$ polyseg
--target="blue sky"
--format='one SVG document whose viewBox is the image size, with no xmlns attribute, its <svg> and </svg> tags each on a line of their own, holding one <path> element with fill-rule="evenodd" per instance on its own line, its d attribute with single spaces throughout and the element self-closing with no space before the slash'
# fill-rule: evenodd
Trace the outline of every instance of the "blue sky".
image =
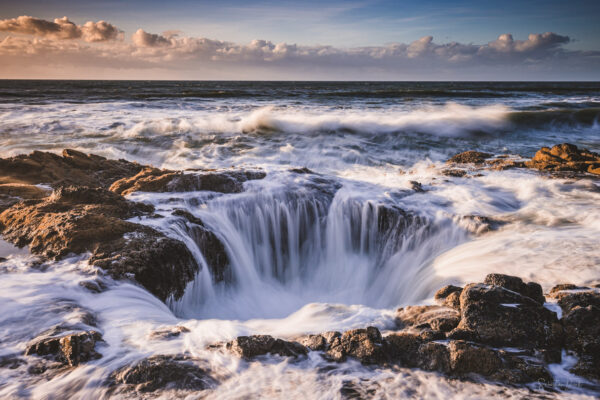
<svg viewBox="0 0 600 400">
<path fill-rule="evenodd" d="M 0 20 L 7 20 L 25 15 L 49 21 L 65 16 L 75 24 L 81 25 L 88 21 L 107 21 L 122 31 L 121 41 L 129 42 L 132 35 L 140 28 L 149 33 L 158 34 L 167 31 L 180 31 L 177 37 L 206 38 L 245 45 L 255 39 L 263 39 L 274 44 L 283 42 L 305 46 L 327 45 L 340 49 L 348 49 L 366 46 L 384 46 L 395 43 L 408 44 L 431 35 L 435 44 L 454 43 L 484 45 L 497 39 L 501 34 L 510 33 L 515 40 L 526 40 L 531 33 L 551 32 L 570 38 L 554 46 L 566 51 L 595 52 L 600 50 L 600 0 L 542 1 L 392 1 L 388 0 L 312 1 L 199 1 L 185 0 L 167 1 L 147 0 L 117 1 L 3 0 L 0 4 Z M 5 29 L 0 38 L 21 33 Z M 558 69 L 552 68 L 554 76 L 559 76 Z M 591 62 L 588 54 L 587 63 Z"/>
<path fill-rule="evenodd" d="M 542 1 L 391 1 L 387 0 L 343 1 L 250 1 L 135 0 L 129 1 L 107 0 L 102 1 L 4 0 L 0 4 L 0 16 L 6 18 L 27 15 L 50 19 L 67 15 L 72 20 L 80 23 L 89 19 L 106 20 L 131 33 L 141 27 L 148 31 L 157 32 L 178 29 L 189 35 L 241 42 L 253 39 L 266 39 L 278 42 L 282 41 L 306 44 L 329 44 L 337 46 L 381 45 L 390 42 L 409 42 L 430 34 L 440 41 L 483 42 L 494 40 L 499 34 L 509 32 L 518 37 L 526 37 L 529 33 L 550 31 L 569 36 L 575 41 L 568 46 L 579 49 L 596 50 L 600 41 L 600 0 Z"/>
</svg>

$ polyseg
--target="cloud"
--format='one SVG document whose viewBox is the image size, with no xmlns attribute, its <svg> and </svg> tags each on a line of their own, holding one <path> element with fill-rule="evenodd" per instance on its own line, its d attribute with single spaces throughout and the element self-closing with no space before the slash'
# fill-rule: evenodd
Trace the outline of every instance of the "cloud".
<svg viewBox="0 0 600 400">
<path fill-rule="evenodd" d="M 118 39 L 123 34 L 120 30 L 110 23 L 103 21 L 94 22 L 90 21 L 86 22 L 83 26 L 79 26 L 72 22 L 66 17 L 54 19 L 54 22 L 28 16 L 20 16 L 16 18 L 0 20 L 0 31 L 22 34 L 31 35 L 59 40 L 68 39 L 82 39 L 88 42 L 100 42 Z"/>
<path fill-rule="evenodd" d="M 76 25 L 66 17 L 50 21 L 24 16 L 0 21 L 0 30 L 34 37 L 19 36 L 0 38 L 0 57 L 15 76 L 21 76 L 23 68 L 36 66 L 46 70 L 62 68 L 61 73 L 69 67 L 79 75 L 81 70 L 102 69 L 103 76 L 123 77 L 129 71 L 132 77 L 140 76 L 140 71 L 155 71 L 155 76 L 166 79 L 180 77 L 210 79 L 393 79 L 591 79 L 600 79 L 600 51 L 570 51 L 564 46 L 572 41 L 569 37 L 550 32 L 530 34 L 526 40 L 515 39 L 511 33 L 500 34 L 497 39 L 483 44 L 451 42 L 438 44 L 432 36 L 426 36 L 409 43 L 391 43 L 386 45 L 344 48 L 324 45 L 307 45 L 272 42 L 268 40 L 254 40 L 244 44 L 199 37 L 184 36 L 180 31 L 168 31 L 158 34 L 139 29 L 130 36 L 131 40 L 123 40 L 123 33 L 112 24 L 102 21 Z"/>
</svg>

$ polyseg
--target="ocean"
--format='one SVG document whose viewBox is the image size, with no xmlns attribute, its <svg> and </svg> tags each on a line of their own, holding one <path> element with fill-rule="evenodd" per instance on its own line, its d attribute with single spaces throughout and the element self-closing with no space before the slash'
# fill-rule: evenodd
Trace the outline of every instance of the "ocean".
<svg viewBox="0 0 600 400">
<path fill-rule="evenodd" d="M 179 353 L 204 358 L 224 381 L 201 398 L 306 398 L 337 398 L 346 382 L 360 382 L 374 390 L 375 398 L 483 398 L 498 394 L 499 386 L 489 382 L 477 383 L 447 379 L 439 374 L 415 370 L 365 367 L 352 360 L 328 370 L 328 363 L 314 353 L 298 363 L 275 357 L 264 362 L 243 362 L 205 349 L 206 345 L 253 333 L 289 338 L 302 334 L 375 326 L 383 332 L 394 328 L 396 308 L 413 304 L 432 304 L 435 291 L 444 285 L 481 282 L 487 273 L 504 273 L 540 283 L 545 290 L 559 283 L 589 284 L 600 281 L 600 180 L 594 179 L 552 178 L 530 169 L 484 170 L 465 178 L 443 174 L 448 157 L 470 149 L 521 159 L 532 157 L 539 148 L 566 142 L 600 153 L 600 82 L 283 82 L 91 81 L 0 81 L 0 158 L 39 150 L 59 153 L 65 148 L 167 169 L 219 168 L 260 169 L 267 177 L 244 183 L 244 192 L 219 195 L 204 191 L 180 193 L 132 193 L 128 199 L 153 204 L 158 213 L 166 216 L 181 208 L 198 217 L 223 241 L 230 260 L 231 280 L 217 283 L 205 266 L 180 298 L 163 303 L 144 289 L 126 281 L 112 281 L 109 290 L 93 295 L 78 284 L 93 273 L 85 255 L 69 257 L 41 269 L 30 268 L 31 254 L 3 241 L 0 246 L 0 298 L 0 356 L 19 353 L 34 333 L 75 318 L 65 303 L 76 304 L 94 313 L 107 345 L 101 349 L 102 358 L 51 380 L 25 381 L 19 373 L 0 369 L 0 397 L 44 398 L 43 393 L 66 393 L 72 398 L 100 398 L 107 395 L 102 382 L 115 368 L 150 355 Z M 600 392 L 556 366 L 557 392 L 547 392 L 535 387 L 502 387 L 506 398 L 521 398 L 539 390 L 547 397 L 592 398 Z M 202 265 L 204 257 L 186 231 L 167 217 L 137 220 L 187 244 Z M 416 217 L 400 234 L 382 230 L 378 223 L 378 205 L 401 209 Z M 182 324 L 191 332 L 164 343 L 150 340 L 147 333 L 159 327 Z M 497 221 L 497 228 L 482 233 L 472 222 L 475 216 Z M 309 174 L 297 174 L 299 167 L 310 170 Z"/>
</svg>

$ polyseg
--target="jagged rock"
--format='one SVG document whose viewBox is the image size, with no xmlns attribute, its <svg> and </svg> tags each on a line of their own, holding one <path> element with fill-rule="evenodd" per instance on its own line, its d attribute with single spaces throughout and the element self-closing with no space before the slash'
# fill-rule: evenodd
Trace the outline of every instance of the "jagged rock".
<svg viewBox="0 0 600 400">
<path fill-rule="evenodd" d="M 471 150 L 461 153 L 455 155 L 448 160 L 447 163 L 465 164 L 467 163 L 479 165 L 477 164 L 484 164 L 485 160 L 493 156 L 492 154 L 481 152 Z"/>
<path fill-rule="evenodd" d="M 502 361 L 498 355 L 494 350 L 463 341 L 451 341 L 448 346 L 450 355 L 450 363 L 453 373 L 458 374 L 476 373 L 486 376 L 491 375 L 502 367 Z"/>
<path fill-rule="evenodd" d="M 499 286 L 482 284 L 468 284 L 463 290 L 460 296 L 461 319 L 458 327 L 449 334 L 450 338 L 471 340 L 482 343 L 501 346 L 514 346 L 548 348 L 559 346 L 562 340 L 562 329 L 554 313 L 532 299 Z"/>
<path fill-rule="evenodd" d="M 438 371 L 447 374 L 451 373 L 451 366 L 450 353 L 448 348 L 445 344 L 436 342 L 426 342 L 421 345 L 418 350 L 416 367 L 428 371 Z"/>
<path fill-rule="evenodd" d="M 206 368 L 199 366 L 200 360 L 184 356 L 172 356 L 160 355 L 147 358 L 113 372 L 110 376 L 109 381 L 109 385 L 116 389 L 115 386 L 126 385 L 124 390 L 134 390 L 140 392 L 153 392 L 159 389 L 170 390 L 170 389 L 177 390 L 196 391 L 211 388 L 217 385 L 216 380 L 210 375 L 210 371 Z"/>
<path fill-rule="evenodd" d="M 546 171 L 563 171 L 586 172 L 594 174 L 600 174 L 600 155 L 585 149 L 580 149 L 575 145 L 567 143 L 556 145 L 551 148 L 543 147 L 537 152 L 531 160 L 525 163 L 526 167 Z"/>
<path fill-rule="evenodd" d="M 464 288 L 452 285 L 448 285 L 438 290 L 435 294 L 434 298 L 437 302 L 447 307 L 452 308 L 460 312 L 460 295 L 463 289 Z"/>
<path fill-rule="evenodd" d="M 244 358 L 249 359 L 259 356 L 270 354 L 291 357 L 297 357 L 301 355 L 306 355 L 308 351 L 301 343 L 287 341 L 267 335 L 254 335 L 252 336 L 242 336 L 238 337 L 232 341 L 225 344 L 225 348 L 232 353 Z"/>
<path fill-rule="evenodd" d="M 453 177 L 463 177 L 468 174 L 466 170 L 458 169 L 443 169 L 441 172 L 443 175 Z"/>
<path fill-rule="evenodd" d="M 324 351 L 328 350 L 332 343 L 335 338 L 341 337 L 341 333 L 336 331 L 332 331 L 319 334 L 311 334 L 299 337 L 295 341 L 314 351 Z"/>
<path fill-rule="evenodd" d="M 192 237 L 203 255 L 211 272 L 213 279 L 217 282 L 225 281 L 230 282 L 232 281 L 231 271 L 228 267 L 230 263 L 229 257 L 223 243 L 216 234 L 208 229 L 201 220 L 185 210 L 178 209 L 173 212 L 172 215 L 181 217 L 187 221 L 185 228 L 190 237 Z"/>
<path fill-rule="evenodd" d="M 90 263 L 103 269 L 116 279 L 132 278 L 161 300 L 165 301 L 170 297 L 177 299 L 183 295 L 188 283 L 194 280 L 199 267 L 186 245 L 180 241 L 169 237 L 149 227 L 137 225 L 134 230 L 121 237 L 111 241 L 98 244 L 90 259 Z"/>
<path fill-rule="evenodd" d="M 417 334 L 413 332 L 397 332 L 389 335 L 385 337 L 386 351 L 389 357 L 392 361 L 399 362 L 402 366 L 415 368 L 418 364 L 418 352 L 421 345 L 426 342 Z"/>
<path fill-rule="evenodd" d="M 184 326 L 173 326 L 175 327 L 170 327 L 153 331 L 149 334 L 149 338 L 153 340 L 166 340 L 178 337 L 183 333 L 187 333 L 191 331 Z"/>
<path fill-rule="evenodd" d="M 488 274 L 484 280 L 484 284 L 501 286 L 507 289 L 517 292 L 534 300 L 541 304 L 545 304 L 545 298 L 543 294 L 542 288 L 539 284 L 534 282 L 524 283 L 522 279 L 518 277 L 500 274 Z"/>
<path fill-rule="evenodd" d="M 5 239 L 19 246 L 29 245 L 30 252 L 58 260 L 70 254 L 92 253 L 89 263 L 103 268 L 114 278 L 133 278 L 163 301 L 170 296 L 181 297 L 187 284 L 194 279 L 199 266 L 183 242 L 168 237 L 152 228 L 123 220 L 152 212 L 153 207 L 145 204 L 131 202 L 117 194 L 102 188 L 76 187 L 60 187 L 43 200 L 32 200 L 15 205 L 0 214 L 0 227 Z"/>
<path fill-rule="evenodd" d="M 576 364 L 568 371 L 574 374 L 585 377 L 587 379 L 591 380 L 600 381 L 600 357 L 597 353 L 593 355 L 581 355 Z"/>
<path fill-rule="evenodd" d="M 429 306 L 409 306 L 399 309 L 396 314 L 396 321 L 401 328 L 411 327 L 418 329 L 431 329 L 432 331 L 447 332 L 455 328 L 458 324 L 460 320 L 460 313 L 455 310 L 456 309 L 435 305 Z"/>
<path fill-rule="evenodd" d="M 55 188 L 60 186 L 75 185 L 107 188 L 114 181 L 137 174 L 142 169 L 141 165 L 123 160 L 109 160 L 103 157 L 95 155 L 89 155 L 70 149 L 65 149 L 61 156 L 51 153 L 35 151 L 28 155 L 20 155 L 10 158 L 0 159 L 0 183 L 33 184 L 47 184 Z"/>
<path fill-rule="evenodd" d="M 357 358 L 362 364 L 380 364 L 385 362 L 389 358 L 385 350 L 382 336 L 378 329 L 374 327 L 369 327 L 365 329 L 356 329 L 344 332 L 341 336 L 338 336 L 333 339 L 326 353 L 327 357 L 337 362 L 344 361 L 348 357 Z"/>
<path fill-rule="evenodd" d="M 114 192 L 125 195 L 138 191 L 153 192 L 175 192 L 198 191 L 210 191 L 222 193 L 238 193 L 243 191 L 243 183 L 249 180 L 263 179 L 266 175 L 263 171 L 223 170 L 215 171 L 217 170 L 197 171 L 186 173 L 179 171 L 162 170 L 155 168 L 147 167 L 134 176 L 114 182 L 110 188 Z"/>
<path fill-rule="evenodd" d="M 43 336 L 35 339 L 28 345 L 24 355 L 29 355 L 50 356 L 55 360 L 72 367 L 79 365 L 79 363 L 102 357 L 95 350 L 96 343 L 102 340 L 101 334 L 95 331 L 81 331 L 74 333 L 69 333 L 56 336 Z"/>
</svg>

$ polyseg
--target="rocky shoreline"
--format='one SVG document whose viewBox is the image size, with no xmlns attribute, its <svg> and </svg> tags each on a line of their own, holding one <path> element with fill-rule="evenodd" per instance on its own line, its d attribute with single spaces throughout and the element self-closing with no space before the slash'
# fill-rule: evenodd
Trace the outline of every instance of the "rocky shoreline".
<svg viewBox="0 0 600 400">
<path fill-rule="evenodd" d="M 552 366 L 560 364 L 566 355 L 578 358 L 569 372 L 585 379 L 585 384 L 598 391 L 600 386 L 600 285 L 585 287 L 560 283 L 544 294 L 539 284 L 500 274 L 490 274 L 483 282 L 442 288 L 434 295 L 438 305 L 407 306 L 396 311 L 396 329 L 382 332 L 375 327 L 307 335 L 294 338 L 275 338 L 267 335 L 241 336 L 227 343 L 213 343 L 207 349 L 234 355 L 246 360 L 262 360 L 261 356 L 270 355 L 300 360 L 315 352 L 332 364 L 354 359 L 366 366 L 414 368 L 437 372 L 454 379 L 484 380 L 511 385 L 539 384 L 550 389 L 554 383 Z M 112 160 L 67 149 L 61 155 L 39 152 L 0 160 L 0 231 L 3 239 L 20 247 L 26 246 L 44 262 L 78 254 L 90 254 L 88 263 L 110 277 L 135 282 L 164 302 L 180 298 L 201 267 L 184 242 L 135 221 L 140 218 L 162 218 L 151 205 L 132 201 L 123 196 L 139 191 L 163 193 L 203 190 L 218 193 L 240 193 L 245 181 L 263 179 L 266 175 L 264 171 L 235 169 L 175 171 L 163 170 L 122 160 Z M 29 374 L 51 379 L 55 374 L 101 357 L 100 347 L 106 345 L 91 312 L 69 303 L 81 322 L 44 331 L 28 344 L 23 356 L 0 357 L 0 368 L 16 369 L 26 365 Z M 112 391 L 152 392 L 159 389 L 204 390 L 219 385 L 219 380 L 201 359 L 179 354 L 153 356 L 112 372 L 105 385 Z M 566 173 L 579 177 L 600 175 L 600 155 L 569 144 L 540 149 L 531 160 L 470 151 L 453 156 L 441 173 L 455 177 L 467 177 L 484 169 L 528 168 L 561 177 Z M 183 210 L 175 210 L 169 217 L 193 234 L 215 281 L 227 280 L 229 259 L 222 242 L 201 220 Z M 185 335 L 189 330 L 183 326 L 156 333 L 156 340 Z M 85 282 L 85 288 L 96 293 L 106 288 L 101 277 Z M 386 210 L 386 218 L 412 218 L 402 210 Z M 417 181 L 413 190 L 423 191 Z M 311 173 L 304 169 L 291 172 Z M 377 221 L 384 225 L 390 221 Z"/>
</svg>

